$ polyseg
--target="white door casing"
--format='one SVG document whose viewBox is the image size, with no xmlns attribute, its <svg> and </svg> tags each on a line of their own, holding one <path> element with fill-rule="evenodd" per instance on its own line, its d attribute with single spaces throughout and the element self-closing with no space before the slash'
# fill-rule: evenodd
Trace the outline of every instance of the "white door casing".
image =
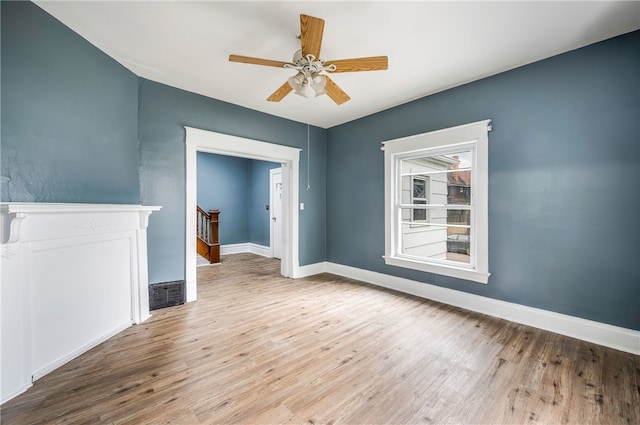
<svg viewBox="0 0 640 425">
<path fill-rule="evenodd" d="M 300 149 L 256 140 L 243 138 L 185 126 L 186 134 L 186 195 L 185 210 L 186 214 L 185 227 L 185 267 L 186 301 L 191 302 L 197 300 L 196 257 L 196 236 L 195 232 L 196 222 L 197 188 L 197 152 L 202 152 L 282 163 L 282 251 L 281 274 L 286 277 L 294 277 L 299 270 L 299 251 L 298 232 L 299 214 L 298 210 L 299 188 L 299 163 Z"/>
<path fill-rule="evenodd" d="M 270 244 L 273 258 L 282 259 L 282 185 L 282 168 L 278 168 L 270 170 Z"/>
</svg>

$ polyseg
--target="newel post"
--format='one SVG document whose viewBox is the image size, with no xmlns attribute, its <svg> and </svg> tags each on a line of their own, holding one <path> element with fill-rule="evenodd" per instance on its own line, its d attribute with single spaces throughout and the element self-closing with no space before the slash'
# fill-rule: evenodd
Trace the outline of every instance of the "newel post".
<svg viewBox="0 0 640 425">
<path fill-rule="evenodd" d="M 220 254 L 219 231 L 219 210 L 208 210 L 209 218 L 209 236 L 210 238 L 209 243 L 211 244 L 210 249 L 210 263 L 220 263 Z"/>
</svg>

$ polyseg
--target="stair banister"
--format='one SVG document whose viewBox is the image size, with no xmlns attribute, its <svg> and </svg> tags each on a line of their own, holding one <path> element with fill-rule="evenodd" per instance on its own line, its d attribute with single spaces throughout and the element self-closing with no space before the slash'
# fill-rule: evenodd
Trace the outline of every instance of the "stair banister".
<svg viewBox="0 0 640 425">
<path fill-rule="evenodd" d="M 197 206 L 196 233 L 197 231 L 197 252 L 211 263 L 220 263 L 220 251 L 218 230 L 219 216 L 219 210 L 212 210 L 206 211 L 199 206 Z"/>
</svg>

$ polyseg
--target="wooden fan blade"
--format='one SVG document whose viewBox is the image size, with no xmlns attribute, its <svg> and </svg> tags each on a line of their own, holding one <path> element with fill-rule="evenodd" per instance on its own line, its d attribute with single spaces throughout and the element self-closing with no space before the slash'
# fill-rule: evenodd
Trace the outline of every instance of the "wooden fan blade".
<svg viewBox="0 0 640 425">
<path fill-rule="evenodd" d="M 309 54 L 313 55 L 317 61 L 320 57 L 320 53 L 325 20 L 321 19 L 302 14 L 300 16 L 301 44 L 302 54 L 304 58 Z"/>
<path fill-rule="evenodd" d="M 368 57 L 347 59 L 339 60 L 325 61 L 326 66 L 332 65 L 332 64 L 336 66 L 336 71 L 329 71 L 333 73 L 346 72 L 356 72 L 365 71 L 384 70 L 388 69 L 388 60 L 387 56 L 376 56 L 374 57 Z"/>
<path fill-rule="evenodd" d="M 325 75 L 324 76 L 326 79 L 325 91 L 326 91 L 328 96 L 337 104 L 339 105 L 351 99 L 335 82 Z"/>
<path fill-rule="evenodd" d="M 272 95 L 267 98 L 268 101 L 277 102 L 281 101 L 283 98 L 293 90 L 291 86 L 290 86 L 288 82 L 286 82 L 276 90 Z"/>
<path fill-rule="evenodd" d="M 235 62 L 260 65 L 275 67 L 283 68 L 285 64 L 288 64 L 288 62 L 277 61 L 265 59 L 251 57 L 231 54 L 229 57 L 229 62 Z"/>
</svg>

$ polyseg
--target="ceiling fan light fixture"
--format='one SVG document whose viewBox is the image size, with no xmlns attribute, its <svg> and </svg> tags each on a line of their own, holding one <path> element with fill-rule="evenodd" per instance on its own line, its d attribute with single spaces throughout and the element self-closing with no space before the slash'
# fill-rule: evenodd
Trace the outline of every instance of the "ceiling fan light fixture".
<svg viewBox="0 0 640 425">
<path fill-rule="evenodd" d="M 289 84 L 296 94 L 300 95 L 300 96 L 308 98 L 309 96 L 309 84 L 308 80 L 304 74 L 300 72 L 287 80 Z"/>
<path fill-rule="evenodd" d="M 327 82 L 326 78 L 322 75 L 317 74 L 312 77 L 310 85 L 314 89 L 316 97 L 327 93 L 325 89 Z"/>
<path fill-rule="evenodd" d="M 295 90 L 296 90 L 302 87 L 302 86 L 305 82 L 306 79 L 304 75 L 305 74 L 299 73 L 294 76 L 290 77 L 288 80 L 289 85 Z"/>
<path fill-rule="evenodd" d="M 308 83 L 304 83 L 300 89 L 294 91 L 295 93 L 296 94 L 306 98 L 308 98 L 310 97 L 309 92 L 309 85 Z"/>
</svg>

